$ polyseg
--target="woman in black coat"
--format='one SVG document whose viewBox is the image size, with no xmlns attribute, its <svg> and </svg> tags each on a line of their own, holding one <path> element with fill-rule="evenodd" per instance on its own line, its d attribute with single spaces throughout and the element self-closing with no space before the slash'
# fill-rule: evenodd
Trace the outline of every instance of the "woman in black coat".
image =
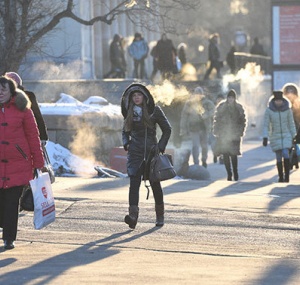
<svg viewBox="0 0 300 285">
<path fill-rule="evenodd" d="M 127 171 L 130 178 L 129 197 L 129 214 L 125 216 L 125 222 L 130 228 L 134 229 L 137 223 L 139 210 L 139 189 L 141 184 L 142 176 L 147 179 L 149 175 L 149 164 L 153 154 L 152 150 L 154 146 L 158 147 L 160 152 L 164 152 L 171 134 L 171 126 L 163 111 L 159 106 L 155 105 L 154 100 L 148 89 L 143 84 L 131 84 L 125 91 L 122 96 L 121 107 L 124 120 L 124 124 L 122 134 L 123 145 L 125 150 L 128 151 L 127 160 Z M 164 222 L 164 205 L 163 194 L 160 182 L 150 182 L 155 200 L 156 220 L 156 226 L 163 226 Z M 156 127 L 158 124 L 162 132 L 161 138 L 158 140 L 156 134 Z"/>
</svg>

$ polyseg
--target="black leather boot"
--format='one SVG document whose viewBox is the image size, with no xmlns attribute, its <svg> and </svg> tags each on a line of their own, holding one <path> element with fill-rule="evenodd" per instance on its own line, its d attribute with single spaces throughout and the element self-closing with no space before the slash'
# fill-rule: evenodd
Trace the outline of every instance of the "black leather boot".
<svg viewBox="0 0 300 285">
<path fill-rule="evenodd" d="M 234 180 L 237 181 L 238 181 L 239 177 L 238 172 L 238 160 L 236 155 L 232 156 L 231 155 L 232 164 L 233 172 Z"/>
<path fill-rule="evenodd" d="M 139 208 L 139 207 L 134 205 L 129 207 L 129 214 L 125 216 L 124 220 L 126 224 L 128 224 L 131 229 L 135 229 L 138 220 Z"/>
<path fill-rule="evenodd" d="M 164 224 L 164 203 L 160 204 L 155 204 L 156 218 L 156 226 L 159 227 L 163 226 Z"/>
<path fill-rule="evenodd" d="M 278 175 L 279 177 L 278 182 L 283 182 L 283 166 L 282 162 L 277 162 L 276 166 L 277 164 Z"/>
<path fill-rule="evenodd" d="M 284 182 L 289 182 L 290 165 L 290 163 L 289 159 L 284 159 L 284 169 L 285 175 Z"/>
<path fill-rule="evenodd" d="M 227 181 L 232 181 L 232 174 L 231 169 L 230 160 L 228 155 L 224 155 L 223 158 L 224 158 L 224 162 L 225 168 L 227 172 Z"/>
</svg>

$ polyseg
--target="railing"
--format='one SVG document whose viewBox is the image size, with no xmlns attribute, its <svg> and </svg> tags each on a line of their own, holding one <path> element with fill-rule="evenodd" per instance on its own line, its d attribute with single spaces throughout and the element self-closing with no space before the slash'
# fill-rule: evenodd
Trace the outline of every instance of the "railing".
<svg viewBox="0 0 300 285">
<path fill-rule="evenodd" d="M 262 71 L 266 74 L 271 74 L 271 57 L 258 55 L 251 54 L 249 53 L 235 52 L 234 55 L 235 60 L 235 64 L 236 70 L 240 70 L 241 68 L 245 68 L 246 64 L 250 62 L 257 63 L 255 64 L 260 65 Z"/>
</svg>

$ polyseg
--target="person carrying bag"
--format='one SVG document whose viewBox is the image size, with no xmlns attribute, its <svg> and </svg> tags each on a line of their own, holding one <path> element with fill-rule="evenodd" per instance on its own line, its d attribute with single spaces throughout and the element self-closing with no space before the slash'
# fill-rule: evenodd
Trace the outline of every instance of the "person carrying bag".
<svg viewBox="0 0 300 285">
<path fill-rule="evenodd" d="M 3 230 L 1 235 L 4 242 L 4 249 L 8 250 L 14 248 L 17 235 L 18 220 L 19 212 L 19 201 L 23 189 L 33 177 L 34 169 L 42 169 L 44 165 L 44 160 L 37 125 L 33 113 L 30 108 L 30 101 L 26 95 L 22 90 L 17 89 L 16 83 L 11 79 L 1 75 L 0 80 L 0 102 L 1 106 L 0 119 L 0 142 L 0 159 L 1 163 L 0 172 L 0 226 Z"/>
<path fill-rule="evenodd" d="M 171 126 L 163 111 L 159 106 L 155 105 L 153 97 L 149 91 L 144 85 L 135 83 L 129 86 L 124 92 L 122 96 L 121 107 L 122 114 L 124 118 L 124 124 L 122 133 L 123 147 L 128 152 L 127 157 L 127 171 L 130 179 L 129 194 L 129 214 L 125 216 L 124 222 L 132 229 L 135 228 L 138 220 L 139 210 L 139 193 L 142 177 L 148 180 L 149 174 L 150 162 L 153 156 L 151 150 L 156 144 L 160 152 L 164 152 L 171 134 Z M 160 181 L 155 182 L 151 181 L 150 182 L 155 202 L 156 220 L 156 226 L 164 226 L 164 205 L 163 194 Z M 156 134 L 156 128 L 157 124 L 163 133 L 158 141 Z"/>
</svg>

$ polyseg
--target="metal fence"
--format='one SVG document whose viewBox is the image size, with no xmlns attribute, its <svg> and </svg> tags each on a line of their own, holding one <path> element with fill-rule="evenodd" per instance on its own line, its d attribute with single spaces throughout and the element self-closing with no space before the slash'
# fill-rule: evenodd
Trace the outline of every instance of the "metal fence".
<svg viewBox="0 0 300 285">
<path fill-rule="evenodd" d="M 241 70 L 239 69 L 245 68 L 246 64 L 251 62 L 254 63 L 255 63 L 260 66 L 262 71 L 266 74 L 271 74 L 271 57 L 258 55 L 254 55 L 249 53 L 235 52 L 234 55 L 235 60 L 235 64 L 236 70 Z"/>
</svg>

